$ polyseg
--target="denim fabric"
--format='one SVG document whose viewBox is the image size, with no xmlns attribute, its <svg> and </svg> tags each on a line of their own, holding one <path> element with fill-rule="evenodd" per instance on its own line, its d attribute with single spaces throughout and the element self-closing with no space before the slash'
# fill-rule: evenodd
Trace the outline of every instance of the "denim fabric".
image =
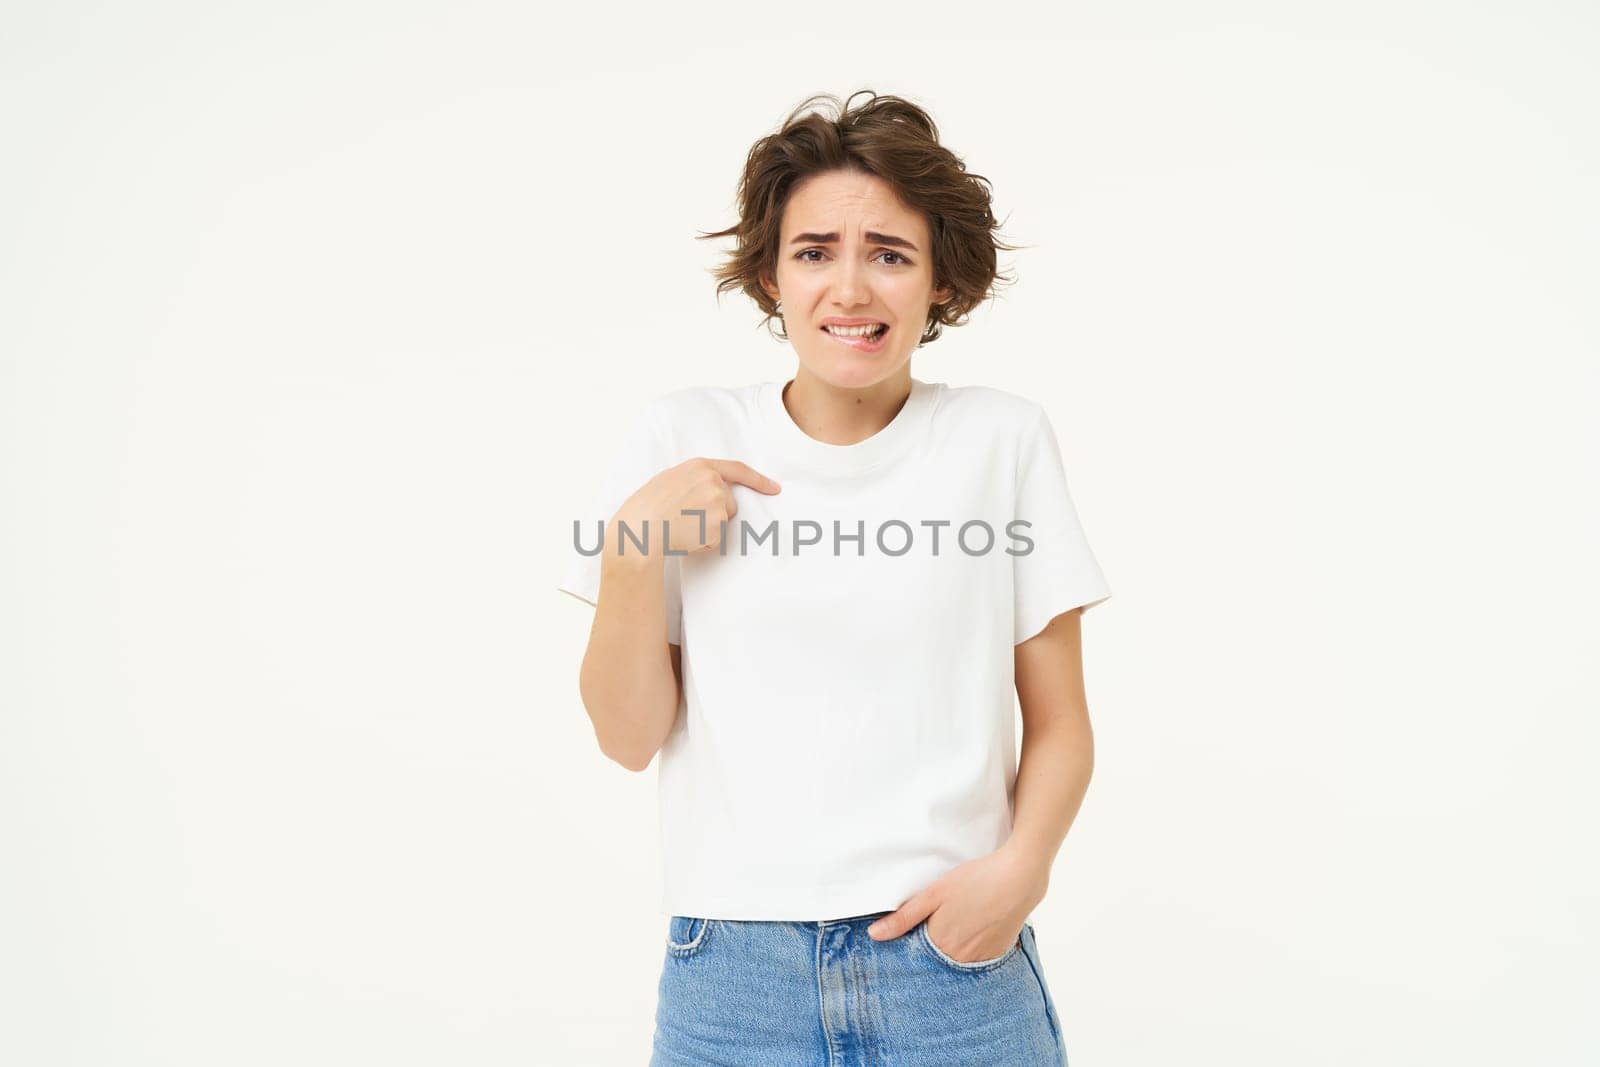
<svg viewBox="0 0 1600 1067">
<path fill-rule="evenodd" d="M 886 911 L 829 921 L 758 921 L 670 916 L 659 989 L 651 1067 L 1002 1067 L 1066 1066 L 1067 1060 L 1060 1025 L 1029 923 L 1008 951 L 988 961 L 960 962 L 944 954 L 928 936 L 925 921 L 896 939 L 879 942 L 867 935 L 866 928 Z"/>
</svg>

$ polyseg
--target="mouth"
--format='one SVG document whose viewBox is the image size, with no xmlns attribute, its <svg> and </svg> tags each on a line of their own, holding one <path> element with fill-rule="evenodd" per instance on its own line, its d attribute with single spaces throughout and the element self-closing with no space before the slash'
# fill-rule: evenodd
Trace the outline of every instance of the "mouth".
<svg viewBox="0 0 1600 1067">
<path fill-rule="evenodd" d="M 884 339 L 891 328 L 886 324 L 881 323 L 871 328 L 862 327 L 850 328 L 820 327 L 821 331 L 837 342 L 858 351 L 875 352 L 883 347 Z"/>
</svg>

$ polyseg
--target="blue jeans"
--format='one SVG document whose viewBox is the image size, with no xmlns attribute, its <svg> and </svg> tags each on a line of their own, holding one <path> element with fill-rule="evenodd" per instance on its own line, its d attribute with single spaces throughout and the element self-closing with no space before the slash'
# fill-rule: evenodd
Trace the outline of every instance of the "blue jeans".
<svg viewBox="0 0 1600 1067">
<path fill-rule="evenodd" d="M 670 916 L 659 986 L 651 1067 L 927 1067 L 934 1064 L 968 1067 L 1065 1067 L 1067 1060 L 1058 1017 L 1042 969 L 1031 924 L 1025 924 L 1014 946 L 994 959 L 962 963 L 944 954 L 927 935 L 925 921 L 898 938 L 879 942 L 867 935 L 866 927 L 886 911 L 828 921 L 760 921 Z"/>
</svg>

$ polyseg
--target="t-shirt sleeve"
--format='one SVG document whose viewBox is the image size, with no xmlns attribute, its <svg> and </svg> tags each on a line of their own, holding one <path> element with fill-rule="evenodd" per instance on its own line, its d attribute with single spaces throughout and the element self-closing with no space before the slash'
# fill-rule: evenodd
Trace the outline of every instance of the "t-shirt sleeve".
<svg viewBox="0 0 1600 1067">
<path fill-rule="evenodd" d="M 565 518 L 565 541 L 567 557 L 564 576 L 557 588 L 593 606 L 598 602 L 601 575 L 601 553 L 586 555 L 579 548 L 592 551 L 600 541 L 600 523 L 605 523 L 604 551 L 617 552 L 617 533 L 608 522 L 617 509 L 641 486 L 675 462 L 668 453 L 654 407 L 647 407 L 636 417 L 615 447 L 598 489 L 590 495 L 588 506 L 578 514 Z M 681 557 L 669 556 L 664 560 L 663 573 L 667 639 L 671 644 L 681 644 Z M 653 542 L 661 534 L 653 522 L 648 533 Z M 637 551 L 633 542 L 625 539 L 624 551 Z M 645 530 L 632 530 L 633 535 L 644 538 Z M 579 527 L 575 533 L 572 525 L 575 519 Z"/>
<path fill-rule="evenodd" d="M 1038 634 L 1059 614 L 1081 607 L 1086 610 L 1110 597 L 1109 586 L 1089 546 L 1069 491 L 1059 444 L 1047 414 L 1041 406 L 1023 434 L 1018 460 L 1015 521 L 1013 529 L 1014 621 L 1013 644 L 1018 644 Z"/>
</svg>

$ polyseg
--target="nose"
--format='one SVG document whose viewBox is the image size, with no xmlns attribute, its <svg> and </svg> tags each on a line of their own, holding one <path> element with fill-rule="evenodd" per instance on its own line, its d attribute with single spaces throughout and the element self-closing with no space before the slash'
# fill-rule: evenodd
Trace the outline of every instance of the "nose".
<svg viewBox="0 0 1600 1067">
<path fill-rule="evenodd" d="M 845 257 L 841 262 L 835 277 L 834 296 L 835 303 L 844 308 L 854 307 L 862 303 L 867 291 L 862 266 L 852 257 Z"/>
</svg>

